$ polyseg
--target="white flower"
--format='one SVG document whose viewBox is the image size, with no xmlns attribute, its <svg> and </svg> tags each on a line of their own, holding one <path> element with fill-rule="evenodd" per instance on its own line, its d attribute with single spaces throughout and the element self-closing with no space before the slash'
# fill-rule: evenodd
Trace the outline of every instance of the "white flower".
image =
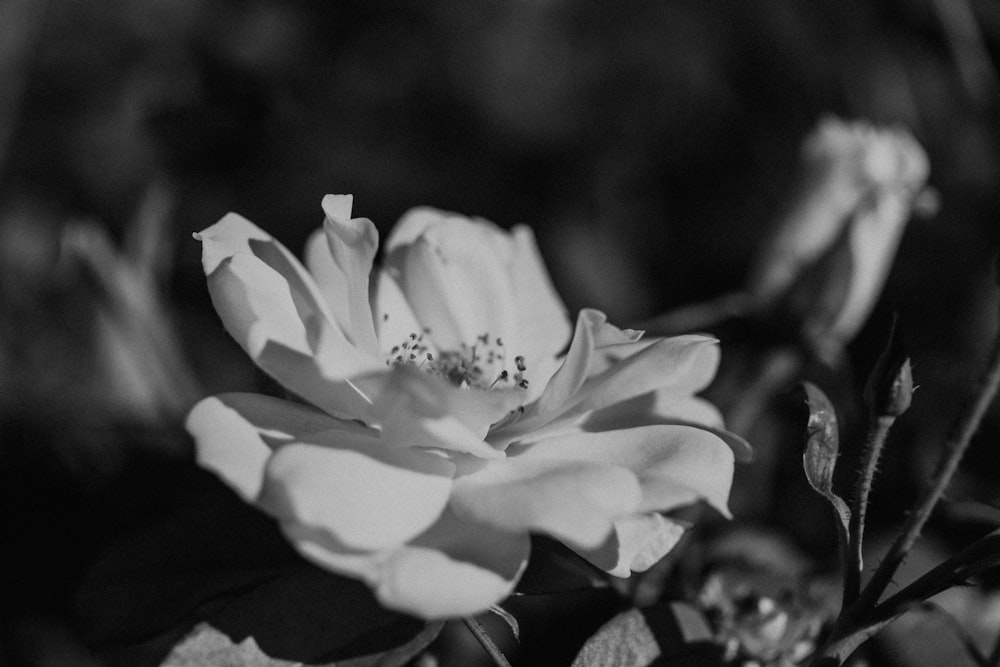
<svg viewBox="0 0 1000 667">
<path fill-rule="evenodd" d="M 193 409 L 186 425 L 196 440 L 198 461 L 279 521 L 286 536 L 305 557 L 335 572 L 366 581 L 384 605 L 429 619 L 465 615 L 483 611 L 510 593 L 529 558 L 529 532 L 550 534 L 616 576 L 649 567 L 675 544 L 683 528 L 656 512 L 703 500 L 725 513 L 734 457 L 720 435 L 721 420 L 712 405 L 693 396 L 713 379 L 719 356 L 716 340 L 699 336 L 653 339 L 609 325 L 601 313 L 584 309 L 573 328 L 544 270 L 531 230 L 520 226 L 508 234 L 491 223 L 425 208 L 412 210 L 398 223 L 384 247 L 384 267 L 372 271 L 379 237 L 371 220 L 351 218 L 352 197 L 330 195 L 323 200 L 326 222 L 306 245 L 306 270 L 283 246 L 244 218 L 232 213 L 199 234 L 210 293 L 227 330 L 262 369 L 311 405 L 254 394 L 226 394 L 205 399 Z"/>
<path fill-rule="evenodd" d="M 773 234 L 764 245 L 748 282 L 748 292 L 761 302 L 773 305 L 780 302 L 800 323 L 804 337 L 822 353 L 831 357 L 853 338 L 868 317 L 884 285 L 910 215 L 924 197 L 929 168 L 928 157 L 918 142 L 906 131 L 828 117 L 822 120 L 804 143 L 802 151 L 804 174 L 802 190 Z"/>
</svg>

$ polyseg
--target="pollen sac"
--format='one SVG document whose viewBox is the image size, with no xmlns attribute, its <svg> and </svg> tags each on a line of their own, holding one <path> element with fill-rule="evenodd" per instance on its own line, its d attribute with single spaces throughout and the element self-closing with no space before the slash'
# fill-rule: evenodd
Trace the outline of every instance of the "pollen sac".
<svg viewBox="0 0 1000 667">
<path fill-rule="evenodd" d="M 523 356 L 515 356 L 514 365 L 516 370 L 513 374 L 506 367 L 506 353 L 500 338 L 492 338 L 488 332 L 478 335 L 472 344 L 462 343 L 459 350 L 441 350 L 435 355 L 424 341 L 424 336 L 431 331 L 425 327 L 420 333 L 412 332 L 398 345 L 392 347 L 385 365 L 392 366 L 412 364 L 429 373 L 440 376 L 456 387 L 485 390 L 507 388 L 527 389 L 529 382 L 524 376 L 527 366 Z"/>
</svg>

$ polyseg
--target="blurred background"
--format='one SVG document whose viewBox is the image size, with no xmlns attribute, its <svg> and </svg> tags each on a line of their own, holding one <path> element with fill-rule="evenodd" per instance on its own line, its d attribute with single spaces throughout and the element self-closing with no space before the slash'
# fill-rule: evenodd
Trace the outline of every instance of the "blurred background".
<svg viewBox="0 0 1000 667">
<path fill-rule="evenodd" d="M 737 290 L 801 186 L 801 142 L 825 114 L 905 128 L 927 151 L 936 207 L 910 222 L 875 310 L 834 369 L 806 362 L 800 374 L 825 387 L 839 409 L 846 443 L 863 428 L 860 390 L 897 313 L 919 384 L 911 409 L 895 429 L 873 499 L 873 529 L 893 527 L 927 475 L 949 422 L 971 392 L 997 324 L 995 264 L 1000 218 L 1000 6 L 995 0 L 889 0 L 882 2 L 599 2 L 586 0 L 375 2 L 152 0 L 0 0 L 0 519 L 4 522 L 1 660 L 47 665 L 101 643 L 79 591 L 110 541 L 146 522 L 187 487 L 170 475 L 188 475 L 190 447 L 178 425 L 192 402 L 209 393 L 266 387 L 267 382 L 221 328 L 207 296 L 198 243 L 190 237 L 232 209 L 251 219 L 297 252 L 322 218 L 319 202 L 326 193 L 354 193 L 355 214 L 373 219 L 384 235 L 407 208 L 424 204 L 534 229 L 554 280 L 571 311 L 594 306 L 624 327 Z M 781 534 L 820 569 L 832 567 L 834 536 L 821 501 L 801 480 L 801 424 L 791 417 L 794 400 L 778 390 L 742 434 L 764 454 L 739 471 L 732 510 L 741 522 Z M 525 630 L 521 651 L 549 665 L 564 662 L 621 601 L 604 590 L 591 602 L 551 602 Z M 997 411 L 991 413 L 948 498 L 1000 504 Z M 932 524 L 932 540 L 959 545 L 982 526 L 958 511 Z M 724 357 L 752 356 L 771 344 L 739 327 L 720 327 Z M 718 403 L 733 403 L 741 388 L 731 379 Z M 852 444 L 845 444 L 845 470 L 853 467 Z"/>
</svg>

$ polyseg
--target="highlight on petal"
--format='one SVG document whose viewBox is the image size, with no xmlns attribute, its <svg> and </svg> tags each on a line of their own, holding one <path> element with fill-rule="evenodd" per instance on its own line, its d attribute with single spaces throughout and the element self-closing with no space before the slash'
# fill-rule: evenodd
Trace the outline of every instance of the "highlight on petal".
<svg viewBox="0 0 1000 667">
<path fill-rule="evenodd" d="M 287 248 L 248 220 L 234 213 L 229 213 L 212 226 L 195 235 L 202 243 L 202 262 L 206 276 L 211 276 L 225 260 L 241 255 L 254 257 L 281 277 L 284 281 L 300 320 L 304 321 L 311 316 L 320 315 L 325 319 L 331 319 L 331 315 L 316 285 L 307 271 Z"/>
<path fill-rule="evenodd" d="M 554 357 L 565 348 L 572 334 L 573 327 L 568 317 L 566 307 L 556 291 L 546 270 L 532 230 L 520 224 L 511 230 L 510 241 L 512 248 L 509 266 L 515 303 L 516 333 L 518 342 L 524 347 L 521 351 L 534 365 L 549 357 Z M 549 378 L 537 376 L 532 379 L 543 387 Z"/>
<path fill-rule="evenodd" d="M 396 222 L 383 247 L 387 257 L 398 250 L 412 244 L 430 227 L 449 218 L 460 217 L 456 214 L 446 212 L 432 207 L 423 206 L 410 209 Z"/>
<path fill-rule="evenodd" d="M 622 466 L 636 473 L 642 487 L 643 497 L 639 511 L 664 511 L 703 499 L 725 516 L 729 516 L 727 502 L 733 476 L 734 454 L 718 436 L 696 427 L 676 425 L 654 425 L 604 432 L 574 432 L 543 439 L 531 445 L 513 447 L 506 452 L 511 458 L 584 460 Z"/>
<path fill-rule="evenodd" d="M 347 548 L 365 550 L 398 546 L 423 532 L 437 520 L 447 503 L 451 490 L 454 465 L 442 457 L 417 450 L 385 447 L 374 437 L 345 433 L 336 447 L 306 443 L 292 443 L 281 448 L 268 460 L 260 500 L 261 507 L 283 522 L 292 522 L 327 534 Z"/>
<path fill-rule="evenodd" d="M 569 428 L 590 413 L 654 391 L 660 392 L 660 401 L 669 392 L 677 401 L 689 399 L 691 395 L 705 388 L 715 375 L 719 361 L 717 339 L 696 335 L 640 340 L 641 332 L 622 330 L 607 323 L 604 315 L 597 311 L 582 311 L 579 316 L 575 336 L 566 358 L 537 402 L 529 406 L 523 418 L 491 435 L 491 441 L 501 446 L 524 437 L 535 438 Z"/>
<path fill-rule="evenodd" d="M 379 358 L 356 349 L 332 323 L 330 314 L 311 278 L 285 248 L 243 218 L 231 214 L 200 234 L 203 245 L 203 262 L 208 272 L 208 284 L 213 303 L 227 330 L 262 369 L 288 388 L 333 414 L 365 418 L 369 399 L 345 378 L 380 369 Z"/>
<path fill-rule="evenodd" d="M 722 439 L 733 451 L 736 461 L 749 462 L 753 460 L 753 449 L 743 438 L 726 430 L 721 413 L 710 402 L 697 397 L 679 395 L 671 388 L 653 391 L 589 413 L 577 424 L 583 431 L 609 431 L 639 426 L 659 424 L 673 424 L 694 426 L 705 429 Z"/>
<path fill-rule="evenodd" d="M 346 551 L 324 537 L 294 525 L 282 525 L 286 535 L 306 558 L 332 571 L 362 579 L 373 588 L 380 603 L 387 607 L 426 619 L 443 619 L 477 614 L 500 602 L 511 593 L 526 565 L 530 550 L 529 535 L 498 531 L 488 526 L 459 520 L 446 509 L 437 522 L 409 544 L 387 550 L 367 553 Z"/>
<path fill-rule="evenodd" d="M 508 458 L 504 460 L 490 462 L 479 470 L 459 477 L 455 482 L 451 506 L 458 516 L 510 531 L 546 533 L 576 548 L 595 548 L 605 540 L 617 518 L 634 512 L 640 503 L 641 491 L 635 475 L 625 468 L 583 461 Z"/>
<path fill-rule="evenodd" d="M 633 572 L 642 572 L 647 570 L 675 547 L 685 531 L 685 526 L 657 513 L 651 513 L 618 519 L 615 523 L 613 532 L 604 543 L 596 549 L 580 553 L 595 565 L 616 577 L 628 577 Z"/>
<path fill-rule="evenodd" d="M 403 365 L 395 368 L 373 407 L 373 413 L 382 425 L 384 438 L 394 441 L 396 433 L 402 437 L 419 437 L 420 432 L 432 427 L 433 422 L 442 422 L 437 428 L 447 429 L 446 423 L 461 426 L 452 432 L 453 443 L 447 432 L 439 434 L 446 439 L 438 446 L 483 455 L 487 451 L 503 455 L 483 440 L 491 424 L 499 420 L 517 407 L 522 397 L 520 391 L 515 389 L 482 391 L 457 388 L 438 377 L 421 371 L 412 365 Z M 460 444 L 471 437 L 478 441 L 473 450 L 470 443 Z M 428 446 L 422 443 L 412 446 Z"/>
<path fill-rule="evenodd" d="M 430 329 L 429 336 L 440 349 L 459 351 L 463 344 L 471 346 L 482 334 L 509 339 L 514 323 L 514 303 L 508 271 L 494 251 L 489 235 L 493 232 L 481 224 L 449 219 L 428 228 L 408 249 L 401 269 L 400 284 L 412 309 L 422 324 Z"/>
<path fill-rule="evenodd" d="M 375 288 L 373 296 L 373 313 L 375 320 L 375 325 L 381 351 L 388 358 L 394 349 L 398 352 L 402 344 L 410 340 L 410 334 L 424 334 L 424 329 L 411 308 L 397 281 L 388 271 L 378 270 L 375 277 Z M 426 337 L 421 342 L 434 356 L 440 352 L 430 338 Z"/>
<path fill-rule="evenodd" d="M 284 400 L 258 394 L 242 393 L 230 393 L 205 398 L 193 408 L 186 419 L 185 426 L 194 439 L 196 459 L 199 465 L 216 473 L 246 500 L 253 502 L 262 488 L 266 463 L 277 447 L 312 434 L 338 432 L 363 433 L 367 430 L 357 423 L 338 420 L 310 407 Z"/>
</svg>

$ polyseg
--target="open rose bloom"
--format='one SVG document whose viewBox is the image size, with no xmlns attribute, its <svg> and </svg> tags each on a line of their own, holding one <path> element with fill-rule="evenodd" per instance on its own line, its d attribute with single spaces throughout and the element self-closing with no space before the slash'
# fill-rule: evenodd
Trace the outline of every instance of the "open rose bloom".
<svg viewBox="0 0 1000 667">
<path fill-rule="evenodd" d="M 304 268 L 286 248 L 241 216 L 230 214 L 199 234 L 211 298 L 226 328 L 260 367 L 303 401 L 246 393 L 225 394 L 204 399 L 191 412 L 186 426 L 196 440 L 198 463 L 215 472 L 246 499 L 274 517 L 299 552 L 325 569 L 367 582 L 384 606 L 426 618 L 464 616 L 485 610 L 511 593 L 529 557 L 529 533 L 543 533 L 559 540 L 601 568 L 619 577 L 648 568 L 675 545 L 684 528 L 658 513 L 703 500 L 725 515 L 735 459 L 716 409 L 694 395 L 712 381 L 719 359 L 717 340 L 700 336 L 645 339 L 640 332 L 615 328 L 596 310 L 581 311 L 574 328 L 547 276 L 530 230 L 521 226 L 508 233 L 488 222 L 429 209 L 412 210 L 397 224 L 384 247 L 383 267 L 372 271 L 379 237 L 371 220 L 351 217 L 352 197 L 330 195 L 323 200 L 325 223 L 308 241 Z"/>
</svg>

